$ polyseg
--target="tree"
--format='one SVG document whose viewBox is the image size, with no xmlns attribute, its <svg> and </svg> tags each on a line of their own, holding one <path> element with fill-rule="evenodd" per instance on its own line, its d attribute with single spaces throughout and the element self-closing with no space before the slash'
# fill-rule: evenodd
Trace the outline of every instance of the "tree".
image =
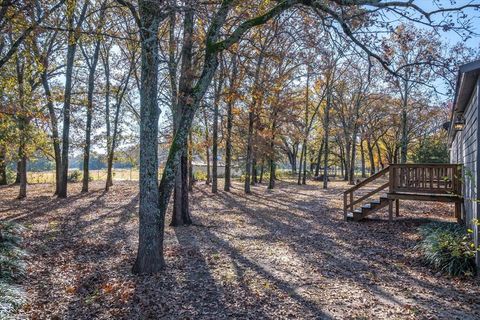
<svg viewBox="0 0 480 320">
<path fill-rule="evenodd" d="M 75 0 L 68 0 L 66 10 L 68 30 L 67 41 L 68 41 L 66 63 L 65 86 L 64 98 L 63 115 L 62 151 L 61 156 L 62 160 L 61 173 L 61 181 L 58 196 L 63 198 L 67 197 L 67 192 L 69 153 L 70 139 L 70 113 L 72 89 L 72 80 L 75 55 L 77 44 L 80 34 L 80 30 L 85 19 L 88 5 L 88 0 L 85 0 L 80 13 L 77 23 L 75 23 L 75 12 L 77 4 Z"/>
</svg>

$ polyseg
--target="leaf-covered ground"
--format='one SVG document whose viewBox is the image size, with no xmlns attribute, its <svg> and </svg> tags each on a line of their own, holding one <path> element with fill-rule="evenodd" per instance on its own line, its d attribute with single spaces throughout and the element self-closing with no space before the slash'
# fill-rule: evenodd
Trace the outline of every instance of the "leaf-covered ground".
<svg viewBox="0 0 480 320">
<path fill-rule="evenodd" d="M 240 184 L 235 184 L 232 194 L 222 191 L 213 196 L 205 184 L 198 184 L 190 200 L 195 226 L 166 229 L 165 251 L 167 270 L 155 276 L 133 276 L 130 271 L 136 252 L 138 220 L 138 191 L 136 182 L 119 182 L 106 194 L 101 182 L 92 182 L 91 193 L 81 194 L 79 184 L 70 185 L 71 195 L 67 200 L 51 197 L 51 185 L 29 185 L 29 199 L 16 201 L 17 187 L 0 187 L 0 219 L 18 222 L 25 226 L 24 245 L 29 254 L 25 286 L 29 301 L 17 317 L 35 319 L 290 319 L 480 319 L 480 287 L 478 279 L 450 278 L 424 267 L 413 247 L 418 239 L 416 228 L 430 219 L 450 219 L 454 209 L 449 205 L 430 203 L 402 203 L 401 216 L 392 224 L 387 223 L 385 211 L 364 222 L 343 222 L 341 192 L 347 186 L 342 182 L 334 182 L 326 192 L 315 181 L 303 186 L 281 181 L 275 191 L 267 191 L 264 185 L 254 186 L 252 195 L 244 196 Z"/>
</svg>

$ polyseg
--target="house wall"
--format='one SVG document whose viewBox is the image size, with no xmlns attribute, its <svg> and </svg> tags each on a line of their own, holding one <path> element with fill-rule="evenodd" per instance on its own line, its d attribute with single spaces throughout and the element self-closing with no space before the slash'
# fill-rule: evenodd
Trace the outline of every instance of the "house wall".
<svg viewBox="0 0 480 320">
<path fill-rule="evenodd" d="M 463 131 L 457 132 L 451 146 L 450 157 L 452 163 L 464 164 L 463 183 L 463 187 L 464 205 L 462 215 L 462 219 L 468 227 L 474 230 L 474 239 L 477 246 L 479 245 L 479 231 L 477 226 L 473 224 L 473 221 L 480 218 L 479 211 L 480 204 L 477 199 L 478 197 L 480 181 L 480 171 L 478 167 L 480 163 L 478 149 L 480 141 L 480 132 L 478 128 L 479 115 L 480 111 L 478 95 L 480 86 L 480 82 L 477 78 L 477 84 L 464 113 L 465 121 L 465 126 Z M 477 254 L 477 265 L 480 265 L 480 255 Z"/>
</svg>

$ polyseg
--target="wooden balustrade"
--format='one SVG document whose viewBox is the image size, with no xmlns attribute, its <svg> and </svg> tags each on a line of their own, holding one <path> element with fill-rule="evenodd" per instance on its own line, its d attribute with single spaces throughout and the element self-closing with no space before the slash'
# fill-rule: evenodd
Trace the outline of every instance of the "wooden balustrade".
<svg viewBox="0 0 480 320">
<path fill-rule="evenodd" d="M 350 188 L 344 192 L 344 217 L 347 219 L 348 212 L 354 212 L 356 205 L 360 204 L 369 198 L 388 189 L 386 196 L 381 197 L 380 202 L 374 202 L 359 209 L 362 214 L 356 213 L 359 219 L 383 207 L 388 204 L 390 220 L 393 218 L 393 205 L 395 202 L 397 217 L 399 214 L 399 200 L 417 200 L 451 202 L 455 202 L 455 214 L 458 219 L 460 216 L 462 196 L 462 166 L 457 164 L 393 164 Z M 362 194 L 356 199 L 355 193 L 358 189 L 374 182 L 378 185 L 372 190 Z M 376 181 L 388 175 L 388 182 L 384 182 Z"/>
<path fill-rule="evenodd" d="M 394 164 L 389 166 L 390 186 L 389 193 L 408 193 L 431 194 L 442 194 L 461 195 L 461 166 L 456 164 Z"/>
</svg>

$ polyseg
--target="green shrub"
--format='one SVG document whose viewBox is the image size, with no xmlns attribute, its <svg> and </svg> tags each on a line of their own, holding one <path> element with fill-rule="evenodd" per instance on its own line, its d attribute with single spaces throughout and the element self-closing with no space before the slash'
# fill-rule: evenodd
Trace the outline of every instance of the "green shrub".
<svg viewBox="0 0 480 320">
<path fill-rule="evenodd" d="M 16 171 L 9 167 L 6 168 L 7 183 L 10 184 L 15 182 L 16 178 Z"/>
<path fill-rule="evenodd" d="M 69 172 L 67 177 L 67 181 L 70 182 L 79 182 L 82 178 L 82 174 L 79 170 L 75 170 L 70 172 Z"/>
<path fill-rule="evenodd" d="M 14 319 L 13 313 L 25 302 L 25 293 L 19 285 L 18 287 L 18 283 L 25 273 L 25 265 L 23 261 L 25 254 L 23 250 L 19 247 L 20 243 L 20 233 L 22 229 L 19 225 L 5 222 L 0 222 L 0 319 Z"/>
<path fill-rule="evenodd" d="M 427 265 L 436 269 L 454 276 L 465 275 L 474 275 L 476 271 L 475 264 L 475 254 L 476 250 L 474 244 L 471 240 L 469 233 L 461 225 L 454 223 L 438 222 L 435 222 L 419 227 L 419 232 L 422 238 L 420 242 L 416 247 L 422 254 Z"/>
<path fill-rule="evenodd" d="M 207 177 L 207 173 L 202 171 L 198 171 L 196 172 L 195 172 L 194 176 L 195 180 L 200 181 L 206 181 Z"/>
</svg>

